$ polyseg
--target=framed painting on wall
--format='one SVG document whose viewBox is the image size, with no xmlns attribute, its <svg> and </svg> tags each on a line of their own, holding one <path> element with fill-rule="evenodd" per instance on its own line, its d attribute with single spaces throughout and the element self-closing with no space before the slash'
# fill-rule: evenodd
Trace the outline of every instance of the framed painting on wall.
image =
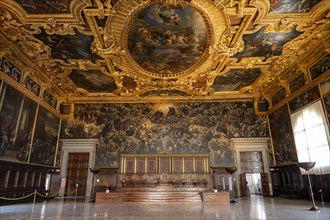
<svg viewBox="0 0 330 220">
<path fill-rule="evenodd" d="M 43 107 L 40 106 L 38 113 L 36 125 L 35 130 L 35 134 L 33 142 L 31 154 L 29 162 L 34 163 L 52 166 L 54 163 L 55 154 L 60 121 L 59 117 L 58 117 Z"/>
<path fill-rule="evenodd" d="M 19 113 L 22 101 L 22 94 L 9 85 L 5 84 L 3 88 L 5 92 L 3 92 L 1 99 L 3 99 L 3 104 L 0 113 L 0 156 L 4 155 L 8 157 L 16 158 L 16 154 L 14 150 L 15 148 L 15 142 L 17 134 L 16 130 L 17 120 L 18 122 Z"/>
<path fill-rule="evenodd" d="M 330 126 L 330 77 L 329 77 L 320 84 L 321 92 L 324 101 L 324 105 L 326 112 L 326 114 L 328 118 L 328 122 Z"/>
<path fill-rule="evenodd" d="M 312 66 L 311 66 L 309 70 L 311 77 L 312 81 L 313 80 L 329 70 L 330 68 L 330 56 L 329 54 L 323 57 L 319 60 Z"/>
<path fill-rule="evenodd" d="M 28 90 L 34 94 L 34 95 L 39 96 L 41 87 L 33 80 L 28 76 L 27 76 L 25 81 L 25 85 L 24 85 Z"/>
<path fill-rule="evenodd" d="M 7 75 L 14 80 L 19 83 L 21 80 L 22 75 L 22 71 L 19 69 L 11 62 L 6 58 L 4 56 L 1 61 L 0 70 L 4 72 Z"/>
</svg>

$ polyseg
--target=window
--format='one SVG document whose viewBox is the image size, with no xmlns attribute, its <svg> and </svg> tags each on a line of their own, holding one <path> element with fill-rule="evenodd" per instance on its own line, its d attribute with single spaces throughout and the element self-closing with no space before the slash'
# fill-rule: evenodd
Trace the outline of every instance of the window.
<svg viewBox="0 0 330 220">
<path fill-rule="evenodd" d="M 291 115 L 291 119 L 293 131 L 299 162 L 316 162 L 315 166 L 313 170 L 315 174 L 321 174 L 330 173 L 330 161 L 329 138 L 329 132 L 325 117 L 324 112 L 321 101 L 318 101 L 292 114 Z"/>
</svg>

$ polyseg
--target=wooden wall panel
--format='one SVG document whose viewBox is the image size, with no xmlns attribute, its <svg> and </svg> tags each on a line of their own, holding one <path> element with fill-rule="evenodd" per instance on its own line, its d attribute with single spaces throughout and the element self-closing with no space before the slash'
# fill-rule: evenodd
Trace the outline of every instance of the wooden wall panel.
<svg viewBox="0 0 330 220">
<path fill-rule="evenodd" d="M 135 161 L 137 161 L 136 168 L 136 173 L 139 174 L 144 174 L 145 172 L 145 158 L 139 158 Z"/>
<path fill-rule="evenodd" d="M 191 158 L 184 158 L 184 173 L 187 174 L 192 174 L 194 172 L 193 165 L 193 159 Z"/>
<path fill-rule="evenodd" d="M 170 158 L 166 158 L 168 157 L 164 158 L 160 158 L 160 173 L 164 173 L 166 174 L 170 173 Z"/>
<path fill-rule="evenodd" d="M 145 155 L 147 154 L 139 155 L 132 155 L 128 154 L 126 155 L 121 155 L 121 174 L 125 174 L 124 178 L 129 175 L 143 175 L 143 179 L 155 179 L 157 178 L 166 181 L 173 175 L 178 174 L 182 175 L 183 174 L 195 175 L 196 174 L 208 174 L 209 171 L 208 166 L 208 155 L 204 155 L 198 154 L 197 155 L 189 154 L 180 155 L 180 154 L 159 155 L 155 154 Z M 149 175 L 158 175 L 153 178 Z"/>
<path fill-rule="evenodd" d="M 134 158 L 127 158 L 126 163 L 126 173 L 131 174 L 135 173 L 134 172 L 135 163 Z"/>
<path fill-rule="evenodd" d="M 179 174 L 183 173 L 183 158 L 181 157 L 176 157 L 178 158 L 173 158 L 173 173 L 175 174 Z"/>
<path fill-rule="evenodd" d="M 157 170 L 157 162 L 156 158 L 147 158 L 147 173 L 150 174 L 156 174 Z"/>
<path fill-rule="evenodd" d="M 195 161 L 195 167 L 196 165 L 195 170 L 195 172 L 198 174 L 203 174 L 204 172 L 204 158 L 196 158 Z"/>
</svg>

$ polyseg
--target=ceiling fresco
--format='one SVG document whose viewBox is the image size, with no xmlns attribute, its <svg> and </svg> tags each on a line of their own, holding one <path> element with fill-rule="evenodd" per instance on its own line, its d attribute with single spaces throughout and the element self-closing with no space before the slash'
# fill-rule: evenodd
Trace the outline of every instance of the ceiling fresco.
<svg viewBox="0 0 330 220">
<path fill-rule="evenodd" d="M 146 8 L 136 15 L 130 28 L 128 39 L 128 48 L 136 63 L 149 72 L 158 73 L 165 76 L 184 71 L 193 66 L 201 57 L 207 45 L 207 31 L 205 23 L 200 13 L 192 7 L 186 4 L 179 4 L 174 8 L 169 9 L 158 2 Z"/>
<path fill-rule="evenodd" d="M 296 31 L 294 27 L 290 32 L 286 33 L 264 33 L 265 27 L 263 27 L 255 33 L 243 35 L 243 39 L 245 46 L 243 51 L 234 55 L 234 57 L 240 59 L 243 57 L 263 57 L 266 59 L 273 56 L 278 56 L 282 54 L 283 45 L 288 42 L 297 37 L 301 33 Z"/>
<path fill-rule="evenodd" d="M 98 59 L 103 59 L 91 51 L 91 44 L 93 41 L 94 36 L 85 35 L 75 30 L 73 35 L 59 35 L 55 34 L 53 35 L 49 35 L 44 32 L 33 36 L 41 41 L 45 45 L 51 49 L 51 55 L 53 59 L 60 59 L 65 61 L 66 63 L 68 59 L 79 59 L 90 60 L 94 61 Z"/>
<path fill-rule="evenodd" d="M 318 3 L 322 1 L 323 0 L 270 0 L 270 4 L 271 8 L 270 13 L 303 13 L 307 12 L 311 9 Z"/>
<path fill-rule="evenodd" d="M 238 90 L 242 88 L 250 85 L 261 75 L 261 71 L 258 69 L 233 69 L 217 77 L 214 82 L 213 87 L 216 91 L 231 91 Z"/>
<path fill-rule="evenodd" d="M 70 4 L 73 0 L 14 0 L 29 14 L 61 14 L 70 13 Z"/>
<path fill-rule="evenodd" d="M 96 70 L 80 71 L 82 70 L 73 70 L 69 76 L 70 79 L 80 88 L 84 89 L 88 92 L 94 93 L 98 93 L 113 92 L 116 88 L 113 78 L 108 76 L 104 74 L 100 71 Z"/>
<path fill-rule="evenodd" d="M 60 103 L 98 103 L 184 101 L 253 101 L 266 100 L 270 103 L 275 94 L 283 89 L 285 98 L 292 92 L 318 80 L 318 67 L 329 61 L 330 23 L 330 0 L 161 0 L 52 0 L 0 0 L 0 59 L 9 60 L 22 71 L 22 81 L 16 82 L 25 85 L 27 79 L 31 80 L 29 92 L 36 94 L 46 90 Z M 7 82 L 10 75 L 6 74 L 0 78 Z M 40 86 L 36 91 L 32 90 L 34 86 Z M 310 72 L 314 78 L 309 77 Z"/>
</svg>

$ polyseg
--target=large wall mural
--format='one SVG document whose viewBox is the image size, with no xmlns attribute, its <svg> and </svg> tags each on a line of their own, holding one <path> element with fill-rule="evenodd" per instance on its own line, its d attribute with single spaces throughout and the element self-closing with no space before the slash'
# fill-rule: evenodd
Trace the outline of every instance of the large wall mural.
<svg viewBox="0 0 330 220">
<path fill-rule="evenodd" d="M 21 113 L 17 136 L 16 138 L 15 147 L 19 153 L 15 156 L 18 160 L 26 162 L 28 159 L 29 154 L 31 145 L 33 127 L 36 115 L 37 105 L 37 103 L 32 100 L 28 98 L 24 99 L 23 107 Z"/>
<path fill-rule="evenodd" d="M 52 166 L 54 163 L 56 149 L 59 129 L 59 124 L 60 120 L 57 116 L 50 112 L 46 109 L 40 106 L 39 108 L 38 115 L 33 142 L 30 158 L 30 162 L 40 164 Z"/>
<path fill-rule="evenodd" d="M 3 104 L 0 113 L 0 158 L 15 160 L 17 157 L 17 153 L 15 145 L 16 130 L 16 126 L 18 119 L 19 115 L 19 111 L 22 101 L 22 95 L 18 91 L 11 87 L 5 84 L 2 96 L 3 100 Z"/>
<path fill-rule="evenodd" d="M 54 162 L 55 152 L 57 142 L 59 127 L 59 118 L 44 108 L 39 105 L 38 117 L 37 113 L 38 104 L 12 87 L 4 83 L 0 98 L 3 102 L 0 113 L 0 160 L 5 160 L 27 162 L 53 166 Z M 35 119 L 37 117 L 37 123 L 34 128 Z"/>
<path fill-rule="evenodd" d="M 328 118 L 329 128 L 330 130 L 330 77 L 329 77 L 320 84 L 321 91 L 323 98 L 326 111 L 326 114 Z"/>
<path fill-rule="evenodd" d="M 273 144 L 275 155 L 276 165 L 280 165 L 285 164 L 296 162 L 298 161 L 294 139 L 291 125 L 289 113 L 286 103 L 284 106 L 269 115 L 269 119 Z"/>
<path fill-rule="evenodd" d="M 128 48 L 135 61 L 143 68 L 150 72 L 155 72 L 161 74 L 168 74 L 181 72 L 186 70 L 194 65 L 198 59 L 200 59 L 207 45 L 207 30 L 205 22 L 201 14 L 194 8 L 186 4 L 178 4 L 175 8 L 169 9 L 160 3 L 156 3 L 146 8 L 136 15 L 131 26 L 128 37 Z"/>
<path fill-rule="evenodd" d="M 96 165 L 101 166 L 118 166 L 119 156 L 123 153 L 159 153 L 163 152 L 182 153 L 209 153 L 211 165 L 224 166 L 230 166 L 234 165 L 233 151 L 230 146 L 229 139 L 233 137 L 269 137 L 266 116 L 256 116 L 254 110 L 252 101 L 244 103 L 189 103 L 157 104 L 102 104 L 98 105 L 86 104 L 87 105 L 80 104 L 75 106 L 75 113 L 73 119 L 63 119 L 61 134 L 61 138 L 96 138 L 100 141 L 97 147 Z"/>
</svg>

